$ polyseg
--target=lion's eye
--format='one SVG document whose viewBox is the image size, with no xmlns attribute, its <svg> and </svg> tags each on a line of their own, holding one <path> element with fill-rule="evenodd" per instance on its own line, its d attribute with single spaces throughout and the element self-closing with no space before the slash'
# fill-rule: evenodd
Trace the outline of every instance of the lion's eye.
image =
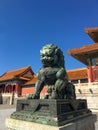
<svg viewBox="0 0 98 130">
<path fill-rule="evenodd" d="M 44 57 L 44 54 L 39 55 L 42 57 Z"/>
</svg>

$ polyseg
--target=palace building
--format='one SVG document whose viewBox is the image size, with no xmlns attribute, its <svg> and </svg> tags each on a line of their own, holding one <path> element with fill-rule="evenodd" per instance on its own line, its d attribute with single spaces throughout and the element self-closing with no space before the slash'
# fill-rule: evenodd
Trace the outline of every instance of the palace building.
<svg viewBox="0 0 98 130">
<path fill-rule="evenodd" d="M 28 83 L 28 82 L 33 80 L 32 85 L 36 84 L 35 83 L 35 75 L 30 66 L 26 66 L 28 67 L 20 68 L 22 69 L 13 70 L 5 72 L 1 77 L 0 75 L 0 83 L 1 93 L 14 93 L 18 95 L 16 96 L 21 96 L 23 93 L 24 92 L 26 91 L 24 85 Z M 30 91 L 29 92 L 30 94 Z"/>
<path fill-rule="evenodd" d="M 90 45 L 83 46 L 79 48 L 75 48 L 70 50 L 68 50 L 68 54 L 72 56 L 74 58 L 86 65 L 86 68 L 85 68 L 79 73 L 78 74 L 79 77 L 83 77 L 79 79 L 77 77 L 75 82 L 75 80 L 72 82 L 75 84 L 76 94 L 77 98 L 87 99 L 88 103 L 88 107 L 91 109 L 97 109 L 98 111 L 98 27 L 94 27 L 96 28 L 85 28 L 85 33 L 89 35 L 91 39 L 95 42 L 92 44 L 88 44 Z M 73 73 L 71 72 L 75 71 L 74 72 L 76 76 L 77 71 L 73 70 L 73 71 L 72 70 L 68 71 L 71 73 L 70 75 Z M 79 70 L 81 70 L 80 68 Z M 68 77 L 70 78 L 70 76 Z"/>
<path fill-rule="evenodd" d="M 73 57 L 87 66 L 88 81 L 91 82 L 98 82 L 98 28 L 86 28 L 85 31 L 94 41 L 95 43 L 85 46 L 79 48 L 71 49 L 73 50 L 68 50 L 68 54 L 69 54 Z"/>
<path fill-rule="evenodd" d="M 10 103 L 12 99 L 13 95 L 15 100 L 16 99 L 21 97 L 25 97 L 29 94 L 35 93 L 34 92 L 36 80 L 36 76 L 33 71 L 31 67 L 29 66 L 26 67 L 20 68 L 18 69 L 5 72 L 4 74 L 0 76 L 0 96 L 1 98 L 1 94 L 2 96 L 3 101 L 2 102 L 0 98 L 0 102 L 0 103 L 9 104 L 9 103 L 11 104 L 13 103 Z M 41 93 L 42 93 L 42 96 L 45 92 L 46 94 L 46 89 L 44 88 Z"/>
<path fill-rule="evenodd" d="M 33 91 L 34 89 L 34 87 L 29 87 L 29 91 L 28 89 L 28 85 L 27 87 L 28 82 L 32 81 L 32 84 L 29 85 L 34 86 L 36 81 L 36 77 L 30 66 L 29 66 L 22 68 L 18 69 L 5 72 L 4 74 L 0 76 L 0 93 L 2 94 L 3 102 L 4 104 L 8 103 L 8 105 L 11 99 L 12 101 L 12 97 L 14 94 L 14 98 L 15 98 L 19 97 L 25 94 L 25 90 L 26 91 L 29 93 Z"/>
</svg>

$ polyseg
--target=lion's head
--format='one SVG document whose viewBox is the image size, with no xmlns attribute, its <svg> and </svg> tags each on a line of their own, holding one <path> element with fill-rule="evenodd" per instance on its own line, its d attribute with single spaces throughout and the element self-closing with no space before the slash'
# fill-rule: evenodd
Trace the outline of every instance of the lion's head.
<svg viewBox="0 0 98 130">
<path fill-rule="evenodd" d="M 52 67 L 50 66 L 54 67 L 53 66 L 59 67 L 63 67 L 64 69 L 64 57 L 62 51 L 61 52 L 60 47 L 59 49 L 56 45 L 52 44 L 48 44 L 42 48 L 40 52 L 41 60 L 41 61 L 43 65 L 43 67 Z"/>
</svg>

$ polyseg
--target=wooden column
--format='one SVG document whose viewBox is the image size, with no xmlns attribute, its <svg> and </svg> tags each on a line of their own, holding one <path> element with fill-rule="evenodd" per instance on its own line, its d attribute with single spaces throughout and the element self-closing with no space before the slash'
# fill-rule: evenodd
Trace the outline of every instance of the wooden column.
<svg viewBox="0 0 98 130">
<path fill-rule="evenodd" d="M 92 66 L 88 66 L 87 69 L 88 78 L 88 82 L 93 82 L 93 75 L 92 70 Z"/>
<path fill-rule="evenodd" d="M 4 88 L 4 93 L 6 93 L 6 87 L 7 87 L 5 83 Z"/>
<path fill-rule="evenodd" d="M 17 96 L 21 95 L 21 89 L 19 84 L 17 82 L 16 86 L 15 91 L 17 94 Z"/>
<path fill-rule="evenodd" d="M 9 92 L 12 93 L 12 89 L 13 85 L 11 83 L 10 87 Z"/>
<path fill-rule="evenodd" d="M 5 93 L 5 83 L 2 88 L 2 93 Z"/>
<path fill-rule="evenodd" d="M 18 96 L 19 84 L 17 83 L 15 87 L 15 92 L 17 95 Z"/>
</svg>

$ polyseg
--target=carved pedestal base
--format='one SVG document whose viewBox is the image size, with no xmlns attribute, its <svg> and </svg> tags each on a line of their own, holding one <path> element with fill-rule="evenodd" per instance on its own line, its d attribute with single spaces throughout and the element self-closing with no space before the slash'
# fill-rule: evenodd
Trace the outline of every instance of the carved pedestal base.
<svg viewBox="0 0 98 130">
<path fill-rule="evenodd" d="M 16 112 L 14 112 L 11 116 L 11 118 L 21 120 L 33 122 L 49 125 L 56 126 L 61 126 L 72 121 L 74 121 L 80 118 L 85 117 L 92 114 L 90 110 L 87 107 L 87 105 L 86 100 L 73 100 L 57 99 L 58 100 L 52 99 L 32 99 L 34 100 L 30 99 L 32 100 L 18 100 L 17 105 Z"/>
<path fill-rule="evenodd" d="M 6 126 L 8 130 L 95 130 L 95 128 L 94 124 L 96 121 L 96 115 L 91 115 L 77 120 L 75 121 L 62 126 L 53 126 L 41 124 L 32 122 L 30 122 L 19 120 L 14 119 L 10 118 L 6 119 Z"/>
<path fill-rule="evenodd" d="M 94 130 L 94 126 L 95 118 L 92 114 L 92 112 L 87 108 L 87 104 L 86 100 L 82 100 L 78 99 L 79 100 L 74 100 L 56 99 L 58 100 L 52 99 L 32 99 L 28 100 L 19 100 L 17 101 L 17 105 L 16 112 L 15 112 L 11 114 L 11 118 L 6 120 L 6 126 L 7 126 L 9 130 L 87 130 Z"/>
</svg>

